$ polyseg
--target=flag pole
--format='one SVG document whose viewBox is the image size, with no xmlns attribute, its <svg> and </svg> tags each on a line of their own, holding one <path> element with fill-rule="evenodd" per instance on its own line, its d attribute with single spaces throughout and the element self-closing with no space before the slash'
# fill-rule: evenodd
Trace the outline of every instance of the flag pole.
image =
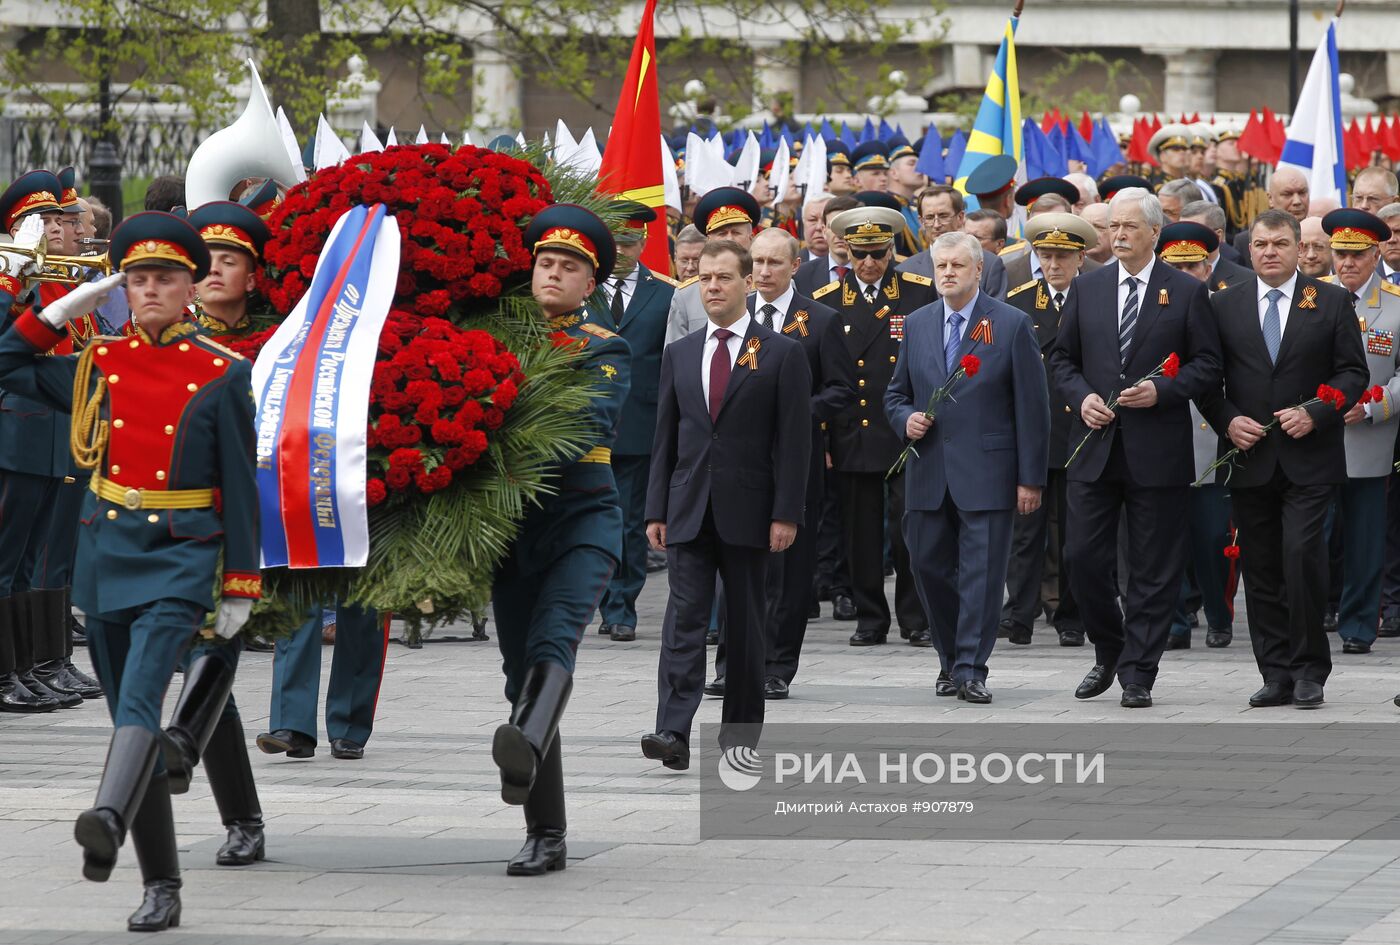
<svg viewBox="0 0 1400 945">
<path fill-rule="evenodd" d="M 1025 0 L 1017 0 L 1012 15 L 1013 18 L 1020 18 L 1024 5 Z"/>
</svg>

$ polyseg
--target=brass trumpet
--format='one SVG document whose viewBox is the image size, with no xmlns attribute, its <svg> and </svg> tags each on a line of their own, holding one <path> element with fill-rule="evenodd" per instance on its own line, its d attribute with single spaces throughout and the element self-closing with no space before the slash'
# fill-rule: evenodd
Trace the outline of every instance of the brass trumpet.
<svg viewBox="0 0 1400 945">
<path fill-rule="evenodd" d="M 29 257 L 35 260 L 34 268 L 22 277 L 27 284 L 41 282 L 69 284 L 78 284 L 87 281 L 89 270 L 98 269 L 105 275 L 110 275 L 112 268 L 108 253 L 90 256 L 68 256 L 47 254 L 44 249 L 5 244 L 0 246 L 0 251 Z"/>
</svg>

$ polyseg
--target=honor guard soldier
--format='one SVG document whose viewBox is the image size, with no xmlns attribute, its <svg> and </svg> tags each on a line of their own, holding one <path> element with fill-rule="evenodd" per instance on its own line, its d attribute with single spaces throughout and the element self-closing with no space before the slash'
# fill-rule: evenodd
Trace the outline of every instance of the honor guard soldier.
<svg viewBox="0 0 1400 945">
<path fill-rule="evenodd" d="M 846 145 L 838 140 L 828 139 L 826 143 L 828 176 L 827 191 L 838 196 L 854 194 L 858 190 L 853 177 L 850 151 Z"/>
<path fill-rule="evenodd" d="M 163 739 L 163 753 L 172 795 L 187 792 L 195 766 L 204 759 L 211 792 L 229 836 L 214 858 L 219 866 L 247 865 L 264 857 L 263 819 L 249 760 L 241 717 L 231 691 L 242 647 L 242 637 L 226 640 L 203 633 L 183 660 L 183 683 Z M 262 220 L 247 207 L 227 200 L 202 205 L 188 217 L 210 252 L 209 273 L 197 285 L 195 321 L 208 338 L 220 343 L 245 336 L 253 329 L 247 313 L 249 295 L 254 291 L 254 274 L 270 234 Z"/>
<path fill-rule="evenodd" d="M 922 236 L 922 222 L 919 217 L 918 208 L 913 205 L 914 197 L 930 182 L 917 168 L 920 151 L 901 134 L 896 134 L 890 141 L 890 164 L 888 188 L 889 193 L 898 203 L 901 212 L 905 217 L 909 243 L 907 256 L 923 251 L 927 245 Z"/>
<path fill-rule="evenodd" d="M 1187 568 L 1166 648 L 1189 649 L 1198 603 L 1207 620 L 1206 647 L 1223 648 L 1232 642 L 1233 604 L 1238 576 L 1232 561 L 1223 556 L 1222 549 L 1231 544 L 1229 491 L 1224 483 L 1202 480 L 1219 455 L 1220 440 L 1193 402 L 1190 406 L 1196 479 L 1190 490 L 1188 510 Z M 1212 293 L 1228 286 L 1212 277 L 1212 255 L 1218 252 L 1219 234 L 1203 224 L 1185 220 L 1162 228 L 1157 249 L 1159 261 L 1206 283 Z"/>
<path fill-rule="evenodd" d="M 1044 498 L 1038 509 L 1014 521 L 1005 600 L 999 624 L 1012 644 L 1030 644 L 1034 621 L 1042 611 L 1057 633 L 1060 646 L 1083 646 L 1084 633 L 1070 588 L 1063 555 L 1067 514 L 1065 469 L 1069 453 L 1072 409 L 1047 374 L 1050 408 L 1049 463 Z M 1084 265 L 1085 253 L 1098 243 L 1095 227 L 1074 214 L 1057 212 L 1038 214 L 1028 223 L 1027 234 L 1041 268 L 1038 277 L 1012 288 L 1006 301 L 1030 317 L 1044 359 L 1049 355 L 1058 334 L 1060 312 L 1073 281 Z"/>
<path fill-rule="evenodd" d="M 16 594 L 21 622 L 27 620 L 35 645 L 34 677 L 72 703 L 74 695 L 89 698 L 101 697 L 101 687 L 71 663 L 73 649 L 71 588 L 80 513 L 86 487 L 69 454 L 67 470 L 57 488 L 47 525 L 41 527 L 46 539 L 36 558 L 21 565 L 30 589 L 26 594 Z M 82 214 L 77 190 L 75 169 L 70 166 L 59 170 L 60 242 L 49 241 L 48 252 L 76 258 L 81 248 Z M 97 333 L 97 320 L 92 314 L 70 321 L 68 346 L 59 346 L 58 353 L 79 352 Z M 37 288 L 40 304 L 48 304 L 67 294 L 73 286 L 65 282 L 40 282 Z M 99 278 L 104 274 L 96 268 L 85 273 L 86 280 Z M 63 429 L 68 426 L 68 418 L 60 413 L 54 417 Z"/>
<path fill-rule="evenodd" d="M 1379 245 L 1391 237 L 1391 228 L 1378 217 L 1358 208 L 1332 210 L 1321 222 L 1330 239 L 1336 275 L 1323 280 L 1339 284 L 1351 294 L 1365 347 L 1369 373 L 1368 394 L 1344 415 L 1347 480 L 1339 491 L 1338 515 L 1343 546 L 1343 582 L 1337 629 L 1346 654 L 1368 654 L 1377 636 L 1386 540 L 1386 488 L 1393 465 L 1397 434 L 1396 416 L 1400 409 L 1400 352 L 1395 343 L 1400 334 L 1400 288 L 1383 279 L 1376 270 L 1380 259 Z"/>
<path fill-rule="evenodd" d="M 575 367 L 600 394 L 587 407 L 591 431 L 589 449 L 558 466 L 552 483 L 557 491 L 527 511 L 518 534 L 499 567 L 493 583 L 493 605 L 512 716 L 496 730 L 491 754 L 500 769 L 503 801 L 524 805 L 527 842 L 506 868 L 509 875 L 537 875 L 566 868 L 566 822 L 559 724 L 571 690 L 577 648 L 622 553 L 623 518 L 610 462 L 612 445 L 629 388 L 630 349 L 616 333 L 588 320 L 585 304 L 599 282 L 609 279 L 617 257 L 613 236 L 593 213 L 577 205 L 559 204 L 547 207 L 533 218 L 523 237 L 535 256 L 532 290 L 560 344 L 575 344 L 581 353 Z"/>
<path fill-rule="evenodd" d="M 871 140 L 858 144 L 851 152 L 850 158 L 855 187 L 857 191 L 875 191 L 886 192 L 888 188 L 890 151 L 888 145 L 878 140 Z"/>
<path fill-rule="evenodd" d="M 903 336 L 904 319 L 910 312 L 937 299 L 931 277 L 895 270 L 893 246 L 896 233 L 906 225 L 902 213 L 885 207 L 858 207 L 832 216 L 828 227 L 848 245 L 852 268 L 844 277 L 817 290 L 812 298 L 839 311 L 848 352 L 856 364 L 857 401 L 828 423 L 830 449 L 837 476 L 844 536 L 857 615 L 857 629 L 849 640 L 852 646 L 874 646 L 885 642 L 891 619 L 884 591 L 884 549 L 887 535 L 892 546 L 896 579 L 896 616 L 902 636 L 919 646 L 932 646 L 928 624 L 911 578 L 907 549 L 898 525 L 903 515 L 904 478 L 885 478 L 903 446 L 883 415 L 883 396 L 894 369 Z"/>
<path fill-rule="evenodd" d="M 1010 227 L 1016 211 L 1015 196 L 1015 177 L 1018 167 L 1015 158 L 1005 154 L 988 157 L 968 175 L 964 185 L 966 192 L 977 200 L 979 209 L 992 211 L 1000 214 Z M 1029 243 L 1021 238 L 1008 240 L 998 253 L 1008 265 L 1013 256 L 1030 252 Z M 1020 284 L 1008 282 L 1008 286 Z"/>
<path fill-rule="evenodd" d="M 763 217 L 758 202 L 750 193 L 736 187 L 720 187 L 707 192 L 697 202 L 694 215 L 695 225 L 708 240 L 734 240 L 747 250 Z M 693 277 L 678 286 L 671 299 L 665 342 L 669 344 L 704 326 L 708 320 L 702 301 L 697 277 Z"/>
<path fill-rule="evenodd" d="M 63 593 L 48 595 L 32 590 L 39 562 L 54 541 L 51 527 L 65 477 L 72 478 L 68 417 L 15 385 L 0 383 L 0 711 L 39 712 L 80 705 L 85 693 L 98 694 L 92 680 L 68 673 L 69 628 Z M 22 174 L 0 197 L 0 223 L 22 245 L 60 255 L 70 240 L 76 249 L 76 231 L 63 221 L 77 214 L 65 214 L 59 202 L 63 188 L 57 176 L 44 169 Z M 33 274 L 33 259 L 9 253 L 0 286 L 5 328 L 30 305 L 56 300 L 66 293 L 68 286 L 47 282 L 27 292 L 20 277 Z M 47 351 L 64 355 L 73 352 L 73 334 L 66 325 Z"/>
<path fill-rule="evenodd" d="M 634 202 L 626 224 L 616 239 L 619 265 L 604 287 L 609 305 L 589 308 L 588 319 L 621 336 L 630 348 L 630 389 L 621 411 L 611 464 L 618 491 L 623 520 L 622 555 L 600 603 L 600 632 L 615 641 L 634 641 L 637 621 L 636 602 L 646 580 L 647 541 L 645 533 L 645 503 L 652 445 L 655 432 L 659 377 L 669 308 L 676 283 L 664 274 L 655 273 L 639 261 L 647 242 L 646 224 L 655 219 L 655 210 Z"/>
<path fill-rule="evenodd" d="M 0 340 L 0 385 L 74 413 L 71 442 L 74 458 L 93 473 L 83 507 L 74 600 L 86 614 L 90 651 L 105 689 L 115 731 L 94 805 L 78 817 L 74 833 L 84 852 L 84 876 L 97 882 L 108 879 L 127 835 L 132 835 L 145 886 L 144 902 L 127 924 L 132 931 L 156 931 L 180 923 L 179 867 L 168 779 L 159 751 L 161 704 L 179 659 L 215 605 L 213 591 L 222 590 L 214 631 L 227 639 L 242 629 L 261 590 L 250 362 L 205 338 L 185 316 L 197 282 L 208 273 L 209 250 L 187 221 L 160 211 L 128 217 L 112 234 L 109 257 L 121 274 L 80 286 L 39 313 L 25 312 Z M 108 289 L 125 278 L 136 326 L 131 338 L 99 337 L 77 357 L 45 357 L 65 335 L 68 322 L 92 309 Z"/>
</svg>

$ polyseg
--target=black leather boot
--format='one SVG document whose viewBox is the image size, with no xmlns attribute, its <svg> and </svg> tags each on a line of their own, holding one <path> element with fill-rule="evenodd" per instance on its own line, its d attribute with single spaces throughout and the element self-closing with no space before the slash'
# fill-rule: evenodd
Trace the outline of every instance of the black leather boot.
<svg viewBox="0 0 1400 945">
<path fill-rule="evenodd" d="M 181 914 L 180 890 L 182 885 L 178 860 L 178 851 L 168 782 L 164 773 L 153 776 L 131 827 L 131 835 L 144 883 L 143 904 L 128 918 L 128 930 L 133 932 L 160 931 L 179 925 Z"/>
<path fill-rule="evenodd" d="M 223 716 L 218 722 L 203 754 L 203 760 L 213 796 L 228 834 L 227 840 L 216 854 L 216 863 L 221 866 L 245 866 L 265 858 L 264 828 L 261 809 L 248 755 L 243 728 L 237 716 Z"/>
<path fill-rule="evenodd" d="M 500 769 L 503 801 L 517 805 L 526 803 L 540 763 L 555 735 L 572 687 L 572 674 L 559 665 L 550 661 L 532 664 L 525 673 L 520 694 L 515 703 L 510 721 L 497 729 L 493 741 L 493 759 Z"/>
<path fill-rule="evenodd" d="M 64 589 L 47 589 L 29 592 L 29 606 L 34 637 L 34 677 L 52 690 L 62 694 L 73 693 L 84 699 L 98 698 L 103 692 L 92 680 L 79 678 L 69 658 L 72 648 L 66 610 L 67 598 Z"/>
<path fill-rule="evenodd" d="M 184 682 L 162 740 L 163 755 L 172 794 L 182 794 L 188 791 L 194 769 L 203 755 L 226 704 L 234 682 L 234 669 L 228 662 L 215 655 L 206 653 L 193 659 L 183 677 Z"/>
<path fill-rule="evenodd" d="M 58 708 L 58 701 L 35 693 L 22 683 L 16 672 L 16 661 L 14 603 L 12 598 L 0 598 L 0 712 L 37 713 L 52 711 Z"/>
<path fill-rule="evenodd" d="M 561 740 L 557 733 L 538 768 L 534 784 L 524 807 L 527 829 L 527 839 L 521 850 L 507 863 L 507 874 L 517 876 L 532 876 L 565 869 L 567 864 L 565 801 L 563 787 Z"/>
<path fill-rule="evenodd" d="M 136 815 L 151 779 L 159 744 L 155 734 L 139 726 L 122 726 L 113 733 L 102 778 L 93 807 L 78 816 L 75 826 L 75 838 L 84 849 L 84 875 L 88 880 L 105 882 L 116 864 L 117 854 Z"/>
<path fill-rule="evenodd" d="M 82 704 L 83 698 L 75 692 L 53 688 L 34 674 L 36 666 L 36 642 L 42 644 L 46 642 L 40 627 L 41 612 L 40 607 L 40 592 L 26 591 L 13 596 L 15 611 L 15 637 L 16 673 L 21 681 L 30 691 L 56 699 L 60 708 L 74 708 Z"/>
</svg>

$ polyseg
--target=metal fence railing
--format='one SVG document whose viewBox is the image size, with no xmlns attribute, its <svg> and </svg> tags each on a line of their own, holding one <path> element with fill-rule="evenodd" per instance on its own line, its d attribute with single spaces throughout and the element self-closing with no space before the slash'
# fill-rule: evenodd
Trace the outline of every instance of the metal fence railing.
<svg viewBox="0 0 1400 945">
<path fill-rule="evenodd" d="M 72 165 L 78 169 L 80 179 L 86 178 L 95 138 L 78 128 L 65 128 L 48 118 L 4 115 L 0 120 L 0 181 L 9 181 L 27 170 L 40 167 L 54 169 Z M 150 178 L 166 174 L 183 174 L 190 156 L 199 142 L 210 133 L 178 118 L 144 117 L 124 120 L 118 130 L 118 150 L 124 178 Z"/>
</svg>

